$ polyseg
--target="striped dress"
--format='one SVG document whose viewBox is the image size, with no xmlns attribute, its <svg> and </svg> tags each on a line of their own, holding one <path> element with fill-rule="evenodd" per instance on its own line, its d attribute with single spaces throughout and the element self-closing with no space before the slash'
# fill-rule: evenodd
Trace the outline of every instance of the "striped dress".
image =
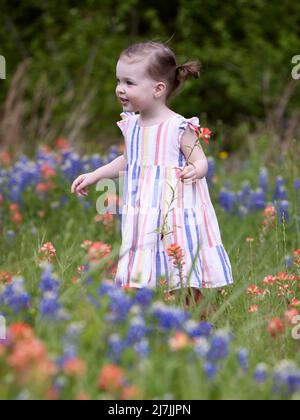
<svg viewBox="0 0 300 420">
<path fill-rule="evenodd" d="M 198 117 L 186 118 L 179 114 L 174 115 L 160 124 L 144 127 L 139 124 L 139 115 L 132 112 L 121 112 L 122 119 L 116 123 L 124 135 L 128 161 L 125 171 L 120 203 L 122 240 L 115 280 L 116 285 L 120 287 L 157 287 L 161 279 L 166 279 L 169 291 L 185 286 L 200 288 L 222 287 L 233 283 L 231 264 L 223 245 L 215 212 L 209 194 L 206 178 L 198 179 L 189 185 L 180 181 L 176 167 L 183 168 L 186 162 L 185 157 L 180 148 L 181 137 L 188 125 L 200 127 Z M 179 271 L 167 251 L 171 244 L 178 244 L 182 250 L 183 268 Z M 159 230 L 164 225 L 169 233 L 163 236 Z"/>
</svg>

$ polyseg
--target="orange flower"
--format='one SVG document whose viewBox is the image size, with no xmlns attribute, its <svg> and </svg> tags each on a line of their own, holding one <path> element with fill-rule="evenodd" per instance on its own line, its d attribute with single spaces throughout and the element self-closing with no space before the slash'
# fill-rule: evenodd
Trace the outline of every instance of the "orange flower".
<svg viewBox="0 0 300 420">
<path fill-rule="evenodd" d="M 52 182 L 48 181 L 49 182 L 41 182 L 37 184 L 35 189 L 37 193 L 43 193 L 54 189 L 54 184 Z"/>
<path fill-rule="evenodd" d="M 21 213 L 20 212 L 16 212 L 12 214 L 10 218 L 12 222 L 18 224 L 22 223 L 23 219 L 23 217 Z"/>
<path fill-rule="evenodd" d="M 169 339 L 169 345 L 172 351 L 177 351 L 187 347 L 191 342 L 189 338 L 185 333 L 179 331 L 177 332 L 176 332 L 174 336 Z"/>
<path fill-rule="evenodd" d="M 125 387 L 124 388 L 120 397 L 121 400 L 129 400 L 142 399 L 141 391 L 134 385 L 129 385 Z"/>
<path fill-rule="evenodd" d="M 22 340 L 30 338 L 33 338 L 34 334 L 32 329 L 31 326 L 25 323 L 14 323 L 16 324 L 12 324 L 9 328 L 9 332 L 8 333 L 11 340 L 15 342 L 16 341 Z"/>
<path fill-rule="evenodd" d="M 90 262 L 98 263 L 99 262 L 104 258 L 110 254 L 111 252 L 112 247 L 111 246 L 99 241 L 92 244 L 88 250 L 88 258 Z"/>
<path fill-rule="evenodd" d="M 85 374 L 86 370 L 86 366 L 85 362 L 82 359 L 75 357 L 71 359 L 70 359 L 65 363 L 64 368 L 64 373 L 67 375 L 75 377 L 81 377 Z"/>
<path fill-rule="evenodd" d="M 76 396 L 76 400 L 81 401 L 86 401 L 91 400 L 91 396 L 90 398 L 89 394 L 86 393 L 82 391 Z"/>
<path fill-rule="evenodd" d="M 201 127 L 199 128 L 191 123 L 189 123 L 194 129 L 196 132 L 198 136 L 198 138 L 199 142 L 201 138 L 204 140 L 206 144 L 209 144 L 209 140 L 211 136 L 212 133 L 210 129 L 208 128 Z"/>
<path fill-rule="evenodd" d="M 179 267 L 182 264 L 184 264 L 183 257 L 183 252 L 181 248 L 178 244 L 174 243 L 175 244 L 172 244 L 168 247 L 167 252 L 168 256 L 172 258 L 173 260 L 173 264 L 175 267 Z"/>
<path fill-rule="evenodd" d="M 293 319 L 300 314 L 299 313 L 294 307 L 293 309 L 291 309 L 285 312 L 285 319 L 289 324 L 293 324 Z"/>
<path fill-rule="evenodd" d="M 293 263 L 297 265 L 300 265 L 300 249 L 296 249 L 293 254 L 294 256 Z"/>
<path fill-rule="evenodd" d="M 266 291 L 262 289 L 258 288 L 258 286 L 257 286 L 253 284 L 251 285 L 247 288 L 247 292 L 246 292 L 247 294 L 255 296 L 260 295 L 265 295 L 266 293 Z"/>
<path fill-rule="evenodd" d="M 31 337 L 18 341 L 15 346 L 12 353 L 8 359 L 8 362 L 10 366 L 17 370 L 23 370 L 28 368 L 32 364 L 36 363 L 44 358 L 46 354 L 46 349 L 44 344 L 39 340 L 33 337 L 32 339 Z"/>
<path fill-rule="evenodd" d="M 70 144 L 68 140 L 62 137 L 60 137 L 55 140 L 55 148 L 62 151 L 65 150 L 70 149 Z"/>
<path fill-rule="evenodd" d="M 112 364 L 106 364 L 101 370 L 99 374 L 98 385 L 98 387 L 109 392 L 114 392 L 120 390 L 125 380 L 125 376 L 123 371 L 118 365 Z"/>
<path fill-rule="evenodd" d="M 257 305 L 251 305 L 248 309 L 248 313 L 254 313 L 258 312 L 259 308 L 259 306 Z"/>
<path fill-rule="evenodd" d="M 40 170 L 43 178 L 46 180 L 53 178 L 56 174 L 56 173 L 55 169 L 50 166 L 51 165 L 46 164 L 42 164 Z"/>
<path fill-rule="evenodd" d="M 274 218 L 272 217 L 276 216 L 276 208 L 271 204 L 270 204 L 266 206 L 263 212 L 263 215 L 268 218 Z"/>
<path fill-rule="evenodd" d="M 165 302 L 174 301 L 175 301 L 176 297 L 175 299 L 175 295 L 174 293 L 166 292 L 164 294 L 164 298 L 163 298 Z"/>
<path fill-rule="evenodd" d="M 254 238 L 250 236 L 249 235 L 246 239 L 246 242 L 253 242 L 254 240 Z"/>
<path fill-rule="evenodd" d="M 270 276 L 266 276 L 263 280 L 262 283 L 266 285 L 272 285 L 274 284 L 276 279 L 275 276 L 269 275 Z"/>
<path fill-rule="evenodd" d="M 269 320 L 268 327 L 267 329 L 271 336 L 274 338 L 278 335 L 284 332 L 285 327 L 282 321 L 279 317 L 274 317 Z"/>
<path fill-rule="evenodd" d="M 11 283 L 12 279 L 12 277 L 8 272 L 4 271 L 2 272 L 0 272 L 0 283 Z"/>
<path fill-rule="evenodd" d="M 0 161 L 3 165 L 8 167 L 9 166 L 10 166 L 12 162 L 12 158 L 10 153 L 7 151 L 3 151 L 1 152 L 0 153 Z"/>
<path fill-rule="evenodd" d="M 82 248 L 86 250 L 88 250 L 91 246 L 93 243 L 92 241 L 88 240 L 83 240 L 85 241 L 81 244 L 81 248 Z"/>
<path fill-rule="evenodd" d="M 48 261 L 49 263 L 56 255 L 56 250 L 52 244 L 51 242 L 47 242 L 39 249 L 39 253 L 42 254 L 42 259 L 44 259 Z"/>
<path fill-rule="evenodd" d="M 290 306 L 294 306 L 295 307 L 300 306 L 300 300 L 299 300 L 295 297 L 294 297 L 291 302 L 290 305 Z"/>
</svg>

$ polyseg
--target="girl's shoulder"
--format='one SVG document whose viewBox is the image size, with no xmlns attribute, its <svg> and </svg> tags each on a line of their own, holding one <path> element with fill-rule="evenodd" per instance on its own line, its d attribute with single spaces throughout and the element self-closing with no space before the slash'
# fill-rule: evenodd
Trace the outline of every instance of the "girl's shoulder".
<svg viewBox="0 0 300 420">
<path fill-rule="evenodd" d="M 117 121 L 116 123 L 121 130 L 125 138 L 126 135 L 129 123 L 133 118 L 137 118 L 138 114 L 134 113 L 135 112 L 123 111 L 121 114 L 120 112 L 121 120 Z"/>
</svg>

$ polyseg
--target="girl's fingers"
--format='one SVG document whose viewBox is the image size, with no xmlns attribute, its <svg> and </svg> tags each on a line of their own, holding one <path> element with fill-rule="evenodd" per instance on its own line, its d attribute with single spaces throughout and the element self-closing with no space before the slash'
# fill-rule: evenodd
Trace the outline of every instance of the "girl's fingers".
<svg viewBox="0 0 300 420">
<path fill-rule="evenodd" d="M 76 192 L 77 187 L 79 186 L 82 181 L 79 177 L 78 179 L 77 179 L 73 182 L 71 190 L 73 191 L 71 192 Z"/>
</svg>

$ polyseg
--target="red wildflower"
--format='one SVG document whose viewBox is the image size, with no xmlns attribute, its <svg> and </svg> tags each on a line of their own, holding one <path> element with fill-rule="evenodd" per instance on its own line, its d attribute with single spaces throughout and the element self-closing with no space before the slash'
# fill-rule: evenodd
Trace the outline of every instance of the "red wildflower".
<svg viewBox="0 0 300 420">
<path fill-rule="evenodd" d="M 299 315 L 299 311 L 298 313 L 297 309 L 293 308 L 294 309 L 291 309 L 285 312 L 285 319 L 289 324 L 293 325 L 293 321 L 295 318 L 295 317 Z"/>
<path fill-rule="evenodd" d="M 47 242 L 40 248 L 39 253 L 42 254 L 41 257 L 42 260 L 46 260 L 49 262 L 53 261 L 52 260 L 56 255 L 56 250 L 52 244 L 51 242 Z"/>
<path fill-rule="evenodd" d="M 62 151 L 65 150 L 70 149 L 70 144 L 68 140 L 62 137 L 60 137 L 55 140 L 55 148 Z"/>
<path fill-rule="evenodd" d="M 12 281 L 12 277 L 8 272 L 4 271 L 0 272 L 0 283 L 10 283 Z"/>
<path fill-rule="evenodd" d="M 50 166 L 51 165 L 46 164 L 42 164 L 40 170 L 43 178 L 47 180 L 55 176 L 56 174 L 56 173 L 55 169 Z"/>
<path fill-rule="evenodd" d="M 258 312 L 259 308 L 259 306 L 257 305 L 251 305 L 248 309 L 248 313 L 254 313 Z"/>
<path fill-rule="evenodd" d="M 109 392 L 114 392 L 120 390 L 125 380 L 125 376 L 123 371 L 118 365 L 112 364 L 106 364 L 101 370 L 99 374 L 98 383 L 98 387 Z"/>
<path fill-rule="evenodd" d="M 175 267 L 179 267 L 180 264 L 184 264 L 183 257 L 183 252 L 181 248 L 178 244 L 172 244 L 168 247 L 167 252 L 168 256 L 172 258 L 173 260 L 173 264 Z"/>
<path fill-rule="evenodd" d="M 284 324 L 282 321 L 279 317 L 274 317 L 269 320 L 268 327 L 267 329 L 271 336 L 275 338 L 278 335 L 284 332 L 285 326 L 284 328 Z"/>
<path fill-rule="evenodd" d="M 111 246 L 99 241 L 94 243 L 89 247 L 88 252 L 88 258 L 90 262 L 99 263 L 100 261 L 111 253 L 112 248 Z"/>
</svg>

